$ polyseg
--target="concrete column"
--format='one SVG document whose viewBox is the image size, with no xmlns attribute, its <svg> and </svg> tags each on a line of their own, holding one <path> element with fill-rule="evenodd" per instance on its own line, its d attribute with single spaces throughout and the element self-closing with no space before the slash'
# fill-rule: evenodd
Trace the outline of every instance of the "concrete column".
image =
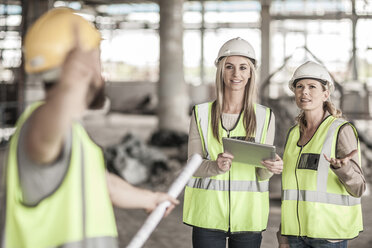
<svg viewBox="0 0 372 248">
<path fill-rule="evenodd" d="M 357 61 L 357 57 L 356 38 L 356 29 L 358 18 L 356 12 L 355 0 L 353 0 L 351 1 L 352 5 L 352 79 L 354 80 L 358 80 Z"/>
<path fill-rule="evenodd" d="M 270 33 L 270 21 L 271 23 L 270 8 L 271 0 L 261 0 L 261 60 L 260 81 L 262 82 L 269 76 L 270 70 L 270 38 L 271 40 Z"/>
<path fill-rule="evenodd" d="M 200 68 L 200 78 L 201 84 L 204 84 L 205 79 L 204 74 L 205 76 L 204 58 L 204 45 L 205 27 L 205 4 L 204 0 L 200 0 L 201 6 L 201 15 L 202 19 L 201 22 L 200 37 L 201 43 L 201 49 Z"/>
<path fill-rule="evenodd" d="M 188 125 L 188 120 L 187 116 L 189 100 L 187 89 L 185 84 L 183 66 L 183 0 L 159 0 L 160 12 L 160 69 L 158 94 L 159 100 L 158 112 L 159 122 L 159 128 L 164 130 L 187 131 Z"/>
</svg>

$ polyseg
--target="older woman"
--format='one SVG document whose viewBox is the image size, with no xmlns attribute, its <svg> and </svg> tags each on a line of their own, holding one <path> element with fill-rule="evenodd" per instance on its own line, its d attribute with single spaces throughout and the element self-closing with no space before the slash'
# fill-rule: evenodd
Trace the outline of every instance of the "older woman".
<svg viewBox="0 0 372 248">
<path fill-rule="evenodd" d="M 289 87 L 295 94 L 296 104 L 302 110 L 296 120 L 297 124 L 289 130 L 286 142 L 283 158 L 284 167 L 282 177 L 282 213 L 281 232 L 286 238 L 280 240 L 281 247 L 315 247 L 347 247 L 347 240 L 357 237 L 363 229 L 360 198 L 365 189 L 365 182 L 360 163 L 360 150 L 357 132 L 353 125 L 341 118 L 342 114 L 330 101 L 330 95 L 334 89 L 333 81 L 326 69 L 322 66 L 313 62 L 307 62 L 296 69 L 295 73 L 289 83 Z"/>
<path fill-rule="evenodd" d="M 184 210 L 183 219 L 184 223 L 193 226 L 193 247 L 202 247 L 225 248 L 227 240 L 230 248 L 249 247 L 260 247 L 262 237 L 261 232 L 266 229 L 269 211 L 268 180 L 274 173 L 280 173 L 282 169 L 282 164 L 269 165 L 269 169 L 256 167 L 242 163 L 234 162 L 232 154 L 224 153 L 222 143 L 222 137 L 227 137 L 252 141 L 260 143 L 273 143 L 275 128 L 275 122 L 273 113 L 269 108 L 255 103 L 256 99 L 255 65 L 256 59 L 252 46 L 246 41 L 240 38 L 236 38 L 226 42 L 221 48 L 215 63 L 217 67 L 216 80 L 216 101 L 195 105 L 190 126 L 188 153 L 189 157 L 196 153 L 201 154 L 204 158 L 203 163 L 188 184 L 185 191 Z"/>
</svg>

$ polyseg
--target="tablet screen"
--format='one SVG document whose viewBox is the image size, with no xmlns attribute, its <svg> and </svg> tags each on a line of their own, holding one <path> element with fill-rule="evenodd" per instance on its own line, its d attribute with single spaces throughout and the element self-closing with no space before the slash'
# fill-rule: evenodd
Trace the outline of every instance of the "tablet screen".
<svg viewBox="0 0 372 248">
<path fill-rule="evenodd" d="M 259 167 L 265 168 L 260 162 L 267 159 L 275 159 L 276 150 L 275 146 L 245 141 L 229 138 L 222 138 L 223 143 L 224 151 L 229 153 L 234 156 L 233 162 L 238 162 Z"/>
</svg>

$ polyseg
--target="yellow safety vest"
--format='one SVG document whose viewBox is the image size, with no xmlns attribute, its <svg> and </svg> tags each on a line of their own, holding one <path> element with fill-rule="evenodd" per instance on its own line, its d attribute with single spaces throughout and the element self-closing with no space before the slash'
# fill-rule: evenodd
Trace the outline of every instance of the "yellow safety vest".
<svg viewBox="0 0 372 248">
<path fill-rule="evenodd" d="M 289 131 L 283 157 L 284 167 L 282 175 L 282 213 L 281 220 L 282 226 L 281 230 L 283 235 L 303 236 L 314 238 L 329 239 L 353 239 L 363 230 L 362 217 L 360 198 L 355 198 L 349 194 L 334 172 L 330 169 L 330 165 L 325 159 L 323 155 L 325 153 L 328 157 L 335 158 L 336 152 L 337 139 L 340 127 L 349 124 L 347 121 L 330 116 L 328 116 L 320 125 L 310 141 L 302 147 L 297 144 L 300 138 L 299 125 L 295 126 Z M 360 156 L 359 141 L 358 140 L 359 160 L 360 162 Z M 357 133 L 354 127 L 353 128 L 357 138 Z"/>
<path fill-rule="evenodd" d="M 16 131 L 10 142 L 7 165 L 6 196 L 5 248 L 39 248 L 62 247 L 106 248 L 117 247 L 117 233 L 114 215 L 106 184 L 104 160 L 101 149 L 90 139 L 82 126 L 76 123 L 72 126 L 72 148 L 70 162 L 67 172 L 60 186 L 49 196 L 35 206 L 28 206 L 23 203 L 17 164 L 17 146 L 20 129 L 24 122 L 41 103 L 36 103 L 28 108 L 18 121 Z"/>
<path fill-rule="evenodd" d="M 183 221 L 186 224 L 198 227 L 232 232 L 261 231 L 266 229 L 268 219 L 269 207 L 268 180 L 260 180 L 256 175 L 255 167 L 233 161 L 230 170 L 223 174 L 207 178 L 193 177 L 189 180 L 185 190 L 184 202 Z M 211 120 L 211 112 L 212 102 L 195 105 L 194 111 L 204 152 L 204 158 L 211 160 L 216 160 L 219 153 L 223 153 L 223 148 L 221 144 L 213 135 Z M 265 142 L 271 114 L 271 110 L 261 105 L 255 104 L 256 122 L 255 142 L 260 143 Z M 240 138 L 245 138 L 246 133 L 243 122 L 243 114 L 241 114 L 235 128 L 229 132 L 222 128 L 222 124 L 219 125 L 219 133 L 220 137 Z"/>
</svg>

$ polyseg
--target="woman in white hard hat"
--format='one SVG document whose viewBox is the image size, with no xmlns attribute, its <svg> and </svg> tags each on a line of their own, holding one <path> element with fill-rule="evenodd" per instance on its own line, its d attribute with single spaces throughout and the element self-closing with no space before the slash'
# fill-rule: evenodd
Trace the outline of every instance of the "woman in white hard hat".
<svg viewBox="0 0 372 248">
<path fill-rule="evenodd" d="M 296 105 L 302 110 L 296 119 L 297 124 L 290 129 L 287 136 L 283 159 L 284 167 L 282 177 L 282 207 L 281 232 L 283 236 L 279 236 L 280 247 L 347 247 L 347 240 L 357 237 L 363 229 L 360 198 L 365 189 L 365 182 L 360 163 L 361 158 L 357 131 L 353 125 L 341 118 L 342 114 L 330 101 L 330 95 L 334 89 L 334 83 L 326 68 L 314 62 L 307 62 L 296 69 L 292 78 L 289 83 L 289 87 L 295 94 Z"/>
<path fill-rule="evenodd" d="M 262 237 L 261 232 L 266 229 L 269 211 L 268 180 L 274 173 L 281 173 L 282 167 L 281 161 L 266 163 L 267 169 L 235 162 L 232 155 L 223 151 L 222 138 L 226 137 L 264 143 L 273 144 L 275 125 L 274 115 L 269 108 L 255 103 L 256 97 L 255 67 L 256 59 L 252 46 L 246 41 L 240 38 L 236 38 L 226 42 L 221 48 L 215 63 L 217 67 L 216 78 L 216 101 L 195 105 L 191 120 L 189 136 L 188 152 L 189 158 L 196 153 L 203 156 L 204 160 L 200 167 L 186 187 L 185 193 L 183 219 L 184 223 L 193 226 L 193 247 L 202 247 L 225 248 L 227 239 L 230 248 L 249 247 L 260 247 Z"/>
</svg>

